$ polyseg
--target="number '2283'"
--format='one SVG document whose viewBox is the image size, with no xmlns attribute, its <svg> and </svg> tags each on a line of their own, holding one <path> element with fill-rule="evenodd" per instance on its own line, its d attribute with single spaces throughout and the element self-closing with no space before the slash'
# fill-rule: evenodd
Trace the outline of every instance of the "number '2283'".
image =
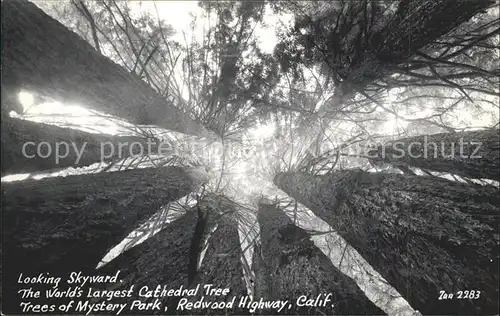
<svg viewBox="0 0 500 316">
<path fill-rule="evenodd" d="M 457 299 L 479 299 L 481 291 L 477 290 L 464 290 L 458 291 L 454 293 L 448 293 L 444 290 L 440 290 L 438 300 Z"/>
</svg>

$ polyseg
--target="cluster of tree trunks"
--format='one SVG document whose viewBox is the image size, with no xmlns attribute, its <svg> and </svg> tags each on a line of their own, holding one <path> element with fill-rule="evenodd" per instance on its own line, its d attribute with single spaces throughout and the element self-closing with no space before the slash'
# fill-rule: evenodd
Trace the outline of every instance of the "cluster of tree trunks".
<svg viewBox="0 0 500 316">
<path fill-rule="evenodd" d="M 212 309 L 176 310 L 181 297 L 175 296 L 161 298 L 162 306 L 168 307 L 167 311 L 161 311 L 156 314 L 204 314 L 248 314 L 248 310 L 237 307 L 238 299 L 247 295 L 243 277 L 243 271 L 240 261 L 241 252 L 237 228 L 237 224 L 229 213 L 224 212 L 217 200 L 211 199 L 204 201 L 168 226 L 162 231 L 141 244 L 129 250 L 107 265 L 100 269 L 104 273 L 112 274 L 119 269 L 125 278 L 119 288 L 127 289 L 132 285 L 137 286 L 136 293 L 143 286 L 147 286 L 151 289 L 155 289 L 159 285 L 165 285 L 169 289 L 176 289 L 182 287 L 186 289 L 194 289 L 199 285 L 198 293 L 194 296 L 183 296 L 190 302 L 194 302 L 204 297 L 204 302 L 228 302 L 235 296 L 236 302 L 233 309 Z M 193 243 L 204 243 L 206 239 L 197 237 L 197 231 L 199 227 L 200 216 L 211 223 L 205 226 L 205 233 L 216 225 L 216 230 L 211 234 L 204 258 L 193 279 L 190 262 L 198 258 L 198 252 L 193 258 Z M 230 293 L 226 296 L 217 296 L 205 295 L 203 285 L 210 284 L 217 288 L 230 288 Z M 147 299 L 140 298 L 144 301 L 154 301 L 154 298 Z M 144 314 L 151 314 L 151 311 L 144 311 Z M 198 251 L 204 247 L 194 247 Z M 122 302 L 130 302 L 130 298 Z"/>
<path fill-rule="evenodd" d="M 2 297 L 4 313 L 19 314 L 18 275 L 37 276 L 41 273 L 64 277 L 74 270 L 89 275 L 113 274 L 120 269 L 120 288 L 165 285 L 171 289 L 211 283 L 218 287 L 231 289 L 231 296 L 246 296 L 237 225 L 220 204 L 203 203 L 145 242 L 129 250 L 97 272 L 94 268 L 106 252 L 162 206 L 192 191 L 205 181 L 198 172 L 191 172 L 178 168 L 163 168 L 75 176 L 2 184 L 2 229 L 3 285 L 8 290 Z M 300 173 L 279 174 L 274 181 L 283 190 L 311 209 L 334 228 L 417 309 L 424 313 L 441 314 L 496 314 L 498 306 L 499 221 L 497 188 L 464 184 L 436 178 L 355 171 L 346 171 L 316 177 Z M 47 125 L 5 118 L 8 111 L 21 109 L 15 98 L 19 91 L 24 90 L 63 102 L 67 100 L 140 124 L 151 124 L 194 135 L 205 135 L 206 131 L 143 82 L 94 50 L 90 45 L 28 1 L 2 1 L 2 91 L 10 95 L 7 103 L 2 102 L 2 172 L 26 172 L 54 168 L 53 160 L 21 157 L 23 141 L 74 142 L 78 145 L 88 142 L 79 166 L 100 161 L 100 142 L 145 141 L 132 137 L 124 138 L 90 134 Z M 333 293 L 333 307 L 317 308 L 293 306 L 289 313 L 383 314 L 366 297 L 355 283 L 337 270 L 326 256 L 317 249 L 304 231 L 295 226 L 287 216 L 271 205 L 261 205 L 258 217 L 262 240 L 254 256 L 256 298 L 296 300 L 300 295 L 313 296 L 324 293 Z M 394 18 L 382 32 L 373 51 L 353 67 L 341 90 L 351 93 L 354 89 L 382 76 L 382 63 L 399 63 L 432 40 L 444 34 L 490 5 L 491 1 L 418 0 L 402 2 Z M 446 159 L 430 146 L 414 148 L 421 154 L 424 150 L 435 159 L 396 158 L 393 150 L 385 145 L 382 160 L 476 178 L 498 179 L 498 131 L 432 135 L 427 141 L 447 143 L 444 153 L 454 150 L 455 159 Z M 478 299 L 439 300 L 440 289 L 452 293 L 463 290 L 476 290 Z M 159 314 L 179 314 L 175 309 L 180 297 L 170 297 L 161 301 L 169 309 Z M 462 137 L 467 143 L 463 150 L 469 158 L 457 159 L 457 148 L 449 145 Z M 204 243 L 216 225 L 201 267 L 197 266 Z M 477 154 L 484 156 L 476 161 L 471 155 L 476 146 L 469 141 L 481 141 L 483 145 Z M 76 153 L 70 153 L 57 167 L 74 165 Z M 235 309 L 223 312 L 242 314 L 247 310 Z M 401 140 L 407 145 L 421 137 Z M 185 313 L 208 313 L 204 309 Z M 376 66 L 370 67 L 374 57 Z"/>
<path fill-rule="evenodd" d="M 359 170 L 335 172 L 324 176 L 316 176 L 300 173 L 285 173 L 277 175 L 274 181 L 280 188 L 305 205 L 334 228 L 392 285 L 405 297 L 412 307 L 425 314 L 495 314 L 498 308 L 499 220 L 498 206 L 500 201 L 497 187 L 470 185 L 439 178 L 379 173 L 369 173 Z M 457 299 L 457 291 L 476 290 L 477 299 Z M 454 300 L 438 300 L 441 290 L 455 294 Z"/>
<path fill-rule="evenodd" d="M 412 166 L 429 170 L 449 173 L 469 178 L 499 180 L 500 176 L 500 131 L 495 129 L 453 133 L 442 133 L 430 135 L 424 135 L 401 139 L 381 145 L 368 154 L 376 162 L 384 162 L 399 166 Z"/>
<path fill-rule="evenodd" d="M 3 313 L 20 314 L 19 306 L 20 296 L 17 291 L 23 285 L 16 282 L 21 273 L 25 276 L 37 276 L 41 273 L 66 277 L 71 271 L 80 271 L 90 274 L 95 273 L 95 268 L 104 255 L 142 222 L 146 220 L 164 205 L 185 195 L 200 186 L 206 179 L 199 178 L 197 172 L 189 172 L 177 166 L 159 169 L 147 169 L 108 173 L 91 174 L 7 183 L 2 183 L 2 250 L 3 260 L 2 270 L 9 272 L 3 274 L 3 286 L 10 290 L 3 293 Z"/>
<path fill-rule="evenodd" d="M 2 152 L 1 159 L 1 174 L 26 173 L 71 167 L 81 167 L 90 165 L 97 162 L 108 162 L 113 160 L 146 154 L 158 154 L 156 142 L 152 140 L 148 142 L 144 137 L 128 136 L 116 136 L 104 134 L 96 134 L 68 128 L 63 128 L 53 125 L 12 118 L 3 117 L 1 129 Z"/>
<path fill-rule="evenodd" d="M 1 1 L 1 22 L 2 91 L 7 90 L 14 94 L 23 90 L 64 103 L 66 101 L 122 118 L 132 123 L 142 125 L 155 125 L 181 132 L 196 135 L 206 135 L 206 129 L 190 119 L 188 115 L 179 110 L 169 101 L 162 97 L 136 75 L 130 73 L 109 59 L 94 50 L 92 46 L 83 39 L 46 14 L 34 4 L 25 0 L 18 1 Z"/>
<path fill-rule="evenodd" d="M 117 303 L 126 303 L 138 298 L 138 292 L 141 287 L 147 286 L 150 290 L 154 290 L 158 286 L 166 285 L 169 289 L 188 288 L 188 263 L 190 259 L 190 245 L 193 238 L 198 217 L 198 213 L 190 211 L 170 224 L 161 231 L 141 244 L 130 249 L 100 269 L 101 273 L 112 274 L 120 269 L 123 282 L 116 286 L 111 286 L 106 288 L 125 290 L 134 285 L 135 290 L 132 298 L 125 298 L 116 300 Z M 163 308 L 168 307 L 167 311 L 157 312 L 155 314 L 177 314 L 176 307 L 180 297 L 171 296 L 160 299 Z M 155 298 L 140 298 L 144 302 L 154 302 Z M 151 314 L 153 311 L 143 311 L 144 314 Z"/>
<path fill-rule="evenodd" d="M 285 311 L 285 314 L 301 315 L 322 313 L 330 315 L 341 314 L 375 315 L 384 313 L 369 300 L 353 280 L 342 274 L 320 250 L 313 243 L 306 232 L 293 224 L 286 214 L 270 204 L 260 204 L 258 218 L 261 234 L 261 244 L 254 255 L 254 265 L 256 278 L 260 284 L 256 284 L 256 296 L 269 300 L 289 300 L 292 304 L 291 308 Z M 328 293 L 332 294 L 330 303 L 325 306 L 299 306 L 295 304 L 298 298 L 303 295 L 309 298 L 316 298 L 319 294 L 323 299 Z M 263 313 L 268 314 L 269 310 Z"/>
</svg>

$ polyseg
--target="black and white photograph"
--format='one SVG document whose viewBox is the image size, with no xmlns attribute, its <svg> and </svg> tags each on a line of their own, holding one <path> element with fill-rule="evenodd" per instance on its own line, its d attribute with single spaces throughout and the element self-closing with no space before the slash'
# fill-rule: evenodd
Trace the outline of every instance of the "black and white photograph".
<svg viewBox="0 0 500 316">
<path fill-rule="evenodd" d="M 500 204 L 500 0 L 239 0 L 128 0 L 1 0 L 1 186 L 0 309 L 2 315 L 373 315 L 406 316 L 441 315 L 499 315 Z"/>
</svg>

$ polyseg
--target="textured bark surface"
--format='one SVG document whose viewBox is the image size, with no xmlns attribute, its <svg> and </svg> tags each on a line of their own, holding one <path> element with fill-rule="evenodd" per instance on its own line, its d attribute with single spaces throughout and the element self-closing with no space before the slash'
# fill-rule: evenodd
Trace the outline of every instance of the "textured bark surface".
<svg viewBox="0 0 500 316">
<path fill-rule="evenodd" d="M 499 259 L 498 208 L 499 200 L 497 188 L 463 184 L 442 179 L 379 173 L 372 174 L 360 171 L 345 171 L 317 177 L 299 173 L 288 173 L 276 175 L 275 184 L 305 205 L 334 228 L 392 285 L 405 297 L 412 307 L 425 314 L 493 314 L 498 310 L 498 267 Z M 472 290 L 481 291 L 480 296 L 477 300 L 462 299 L 438 300 L 440 289 L 453 294 L 460 290 Z"/>
<path fill-rule="evenodd" d="M 382 161 L 396 165 L 407 165 L 430 170 L 449 173 L 470 178 L 481 178 L 490 179 L 498 181 L 500 178 L 500 135 L 498 129 L 489 129 L 476 131 L 453 133 L 444 133 L 400 139 L 390 143 L 379 146 L 375 152 L 370 153 L 370 157 L 378 156 L 374 161 Z"/>
<path fill-rule="evenodd" d="M 189 284 L 189 263 L 192 255 L 191 250 L 193 240 L 197 240 L 196 231 L 199 213 L 192 209 L 185 215 L 172 223 L 161 232 L 139 245 L 129 250 L 100 270 L 113 275 L 118 269 L 125 278 L 118 289 L 128 289 L 131 285 L 135 285 L 135 294 L 145 285 L 152 289 L 159 285 L 164 285 L 169 289 L 176 289 L 182 287 L 186 289 L 193 289 L 200 285 L 199 291 L 196 296 L 185 296 L 190 302 L 194 302 L 204 296 L 204 302 L 218 302 L 229 301 L 233 296 L 237 296 L 236 305 L 240 297 L 247 296 L 240 259 L 241 252 L 236 223 L 228 217 L 218 217 L 220 209 L 214 209 L 204 201 L 200 204 L 204 213 L 211 212 L 209 220 L 218 223 L 218 228 L 213 233 L 202 264 L 195 276 L 193 282 Z M 168 306 L 168 311 L 155 314 L 191 314 L 248 314 L 247 310 L 235 308 L 231 310 L 223 309 L 200 309 L 177 311 L 177 305 L 181 297 L 173 296 L 160 299 L 163 306 Z M 231 288 L 228 296 L 214 296 L 204 295 L 202 287 L 206 284 L 212 284 L 216 288 Z M 123 304 L 139 297 L 136 294 L 134 297 L 121 300 Z M 144 297 L 140 299 L 145 302 L 153 302 L 154 298 L 148 299 Z M 144 311 L 143 314 L 151 314 L 151 311 Z"/>
<path fill-rule="evenodd" d="M 424 46 L 449 32 L 463 23 L 468 21 L 475 15 L 492 5 L 495 1 L 487 0 L 478 0 L 474 1 L 464 0 L 401 0 L 398 6 L 398 9 L 389 23 L 373 39 L 371 46 L 376 53 L 379 60 L 389 63 L 399 63 L 404 61 Z"/>
<path fill-rule="evenodd" d="M 17 290 L 21 285 L 16 282 L 20 274 L 36 277 L 41 272 L 66 277 L 70 271 L 83 271 L 91 274 L 104 255 L 133 229 L 156 212 L 164 205 L 183 196 L 199 185 L 201 181 L 180 168 L 171 168 L 134 170 L 121 172 L 93 174 L 8 183 L 2 183 L 2 239 L 3 271 L 8 271 L 3 277 L 3 313 L 19 313 Z"/>
<path fill-rule="evenodd" d="M 68 128 L 63 128 L 53 125 L 33 122 L 19 119 L 2 117 L 1 136 L 2 152 L 1 150 L 1 174 L 27 173 L 52 169 L 87 166 L 97 162 L 113 160 L 141 154 L 141 146 L 144 153 L 148 152 L 147 140 L 141 137 L 127 136 L 115 136 L 103 134 L 94 134 Z M 158 153 L 153 141 L 150 141 L 151 154 Z M 36 148 L 42 143 L 48 143 L 50 147 L 50 153 L 47 145 L 40 146 L 39 155 Z M 59 153 L 59 159 L 55 159 Z"/>
<path fill-rule="evenodd" d="M 373 314 L 385 314 L 368 299 L 354 281 L 343 274 L 334 267 L 331 262 L 313 243 L 306 232 L 293 224 L 286 214 L 271 205 L 260 205 L 258 218 L 261 234 L 261 253 L 256 253 L 255 256 L 262 256 L 260 263 L 264 265 L 263 269 L 259 269 L 259 273 L 266 273 L 269 280 L 268 284 L 270 292 L 267 296 L 275 300 L 282 300 L 286 299 L 292 302 L 292 308 L 284 312 L 288 314 L 297 314 L 301 315 L 312 314 L 324 314 L 328 315 L 339 314 Z M 332 293 L 332 302 L 324 307 L 300 307 L 295 304 L 298 297 L 302 295 L 315 299 L 318 294 L 324 294 Z M 267 315 L 267 310 L 262 312 Z"/>
<path fill-rule="evenodd" d="M 271 289 L 271 280 L 269 272 L 267 265 L 264 260 L 262 253 L 262 245 L 259 243 L 255 243 L 254 248 L 252 266 L 255 275 L 254 286 L 254 294 L 257 300 L 261 298 L 266 301 L 270 301 L 272 292 Z"/>
<path fill-rule="evenodd" d="M 195 135 L 203 135 L 206 131 L 203 127 L 192 120 L 135 75 L 130 73 L 104 56 L 95 51 L 91 45 L 45 13 L 34 4 L 23 0 L 17 1 L 1 1 L 2 88 L 17 93 L 23 89 L 41 96 L 51 98 L 61 102 L 77 103 L 83 106 L 122 118 L 132 123 L 147 125 L 156 125 L 177 131 Z"/>
<path fill-rule="evenodd" d="M 366 85 L 391 73 L 389 66 L 403 63 L 419 50 L 467 21 L 480 12 L 492 5 L 495 1 L 489 0 L 401 0 L 395 15 L 382 30 L 373 36 L 366 46 L 358 50 L 354 58 L 356 62 L 350 65 L 349 74 L 340 87 L 342 101 L 352 97 L 356 90 L 363 89 Z"/>
<path fill-rule="evenodd" d="M 238 303 L 240 298 L 248 295 L 244 281 L 243 274 L 243 270 L 240 259 L 242 253 L 239 239 L 237 222 L 233 220 L 229 214 L 222 215 L 214 209 L 207 209 L 208 212 L 213 212 L 210 220 L 218 224 L 217 228 L 209 240 L 209 244 L 200 268 L 197 273 L 191 286 L 192 288 L 199 284 L 201 288 L 206 284 L 212 284 L 218 288 L 230 288 L 230 293 L 226 296 L 208 296 L 201 292 L 196 296 L 188 299 L 192 302 L 199 300 L 205 295 L 204 301 L 223 302 L 228 302 L 234 297 L 236 297 L 235 306 L 231 309 L 206 309 L 191 311 L 184 311 L 184 314 L 195 314 L 210 315 L 233 314 L 241 315 L 245 314 L 249 314 L 248 309 L 239 308 Z M 223 212 L 221 208 L 218 209 Z"/>
<path fill-rule="evenodd" d="M 134 285 L 134 295 L 130 298 L 116 299 L 116 303 L 126 303 L 139 298 L 138 294 L 140 288 L 146 286 L 151 290 L 164 285 L 169 289 L 188 288 L 188 264 L 190 257 L 190 244 L 194 234 L 197 220 L 197 212 L 189 211 L 183 216 L 170 224 L 160 232 L 139 245 L 127 251 L 100 269 L 102 273 L 112 274 L 119 270 L 124 280 L 119 286 L 107 288 L 109 289 L 125 290 Z M 167 306 L 168 310 L 158 314 L 177 315 L 176 307 L 179 297 L 172 296 L 160 299 L 163 307 Z M 144 302 L 154 302 L 155 298 L 140 298 Z M 143 311 L 143 314 L 151 315 L 154 311 Z"/>
</svg>

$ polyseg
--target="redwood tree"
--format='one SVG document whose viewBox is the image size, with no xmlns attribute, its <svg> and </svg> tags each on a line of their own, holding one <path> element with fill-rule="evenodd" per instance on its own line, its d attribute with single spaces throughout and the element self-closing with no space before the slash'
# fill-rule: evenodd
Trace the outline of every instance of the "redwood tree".
<svg viewBox="0 0 500 316">
<path fill-rule="evenodd" d="M 287 299 L 292 302 L 292 309 L 285 312 L 289 314 L 316 314 L 320 313 L 333 314 L 384 314 L 381 310 L 368 300 L 356 283 L 336 269 L 331 262 L 313 243 L 306 232 L 293 224 L 286 214 L 272 205 L 262 204 L 259 209 L 258 219 L 261 233 L 261 248 L 260 253 L 255 253 L 256 260 L 261 265 L 256 271 L 256 277 L 260 281 L 267 278 L 268 293 L 261 293 L 273 300 L 282 300 Z M 324 298 L 327 293 L 331 293 L 332 303 L 325 306 L 308 307 L 295 304 L 300 295 L 305 295 L 316 298 L 319 293 Z M 269 311 L 264 310 L 264 315 Z"/>
<path fill-rule="evenodd" d="M 183 297 L 166 297 L 161 299 L 163 306 L 169 308 L 159 314 L 204 314 L 218 314 L 229 312 L 240 314 L 248 314 L 248 309 L 239 309 L 237 305 L 239 298 L 247 295 L 240 260 L 241 252 L 236 222 L 231 217 L 231 213 L 225 213 L 217 198 L 203 199 L 196 207 L 189 209 L 185 215 L 171 223 L 161 231 L 141 244 L 127 251 L 100 269 L 101 273 L 113 274 L 119 269 L 123 275 L 124 281 L 120 286 L 121 290 L 133 285 L 137 287 L 134 298 L 138 299 L 138 288 L 146 285 L 151 289 L 155 289 L 157 285 L 166 285 L 168 289 L 176 289 L 182 287 L 186 289 L 193 289 L 200 285 L 200 289 L 196 296 L 183 296 L 192 302 L 200 300 L 203 295 L 205 302 L 214 301 L 222 301 L 229 302 L 233 295 L 237 297 L 234 310 L 203 309 L 185 310 L 176 310 L 179 300 Z M 193 279 L 190 280 L 191 269 L 189 262 L 194 259 L 192 255 L 193 243 L 199 243 L 202 239 L 196 237 L 200 214 L 217 224 L 217 229 L 211 233 L 204 258 Z M 230 293 L 226 296 L 214 296 L 204 295 L 203 288 L 204 284 L 212 284 L 216 288 L 230 288 Z M 140 298 L 146 302 L 153 302 L 154 298 Z M 123 299 L 121 303 L 130 301 L 130 299 Z M 151 311 L 143 311 L 144 314 L 151 314 Z M 201 208 L 201 212 L 196 211 Z"/>
<path fill-rule="evenodd" d="M 424 135 L 396 140 L 380 146 L 375 150 L 370 151 L 369 155 L 375 161 L 382 161 L 396 165 L 406 165 L 436 171 L 449 173 L 470 178 L 482 178 L 496 180 L 500 179 L 500 136 L 498 128 L 483 130 L 454 133 L 442 133 L 430 135 Z"/>
<path fill-rule="evenodd" d="M 392 285 L 404 296 L 411 306 L 425 314 L 482 314 L 495 313 L 497 309 L 499 248 L 498 233 L 498 188 L 464 184 L 439 178 L 422 177 L 351 170 L 334 172 L 323 176 L 316 176 L 300 173 L 285 173 L 276 175 L 274 181 L 279 187 L 305 205 L 334 228 Z M 477 300 L 438 300 L 441 289 L 453 294 L 461 290 L 481 291 Z"/>
<path fill-rule="evenodd" d="M 27 287 L 16 282 L 21 273 L 25 276 L 38 276 L 41 272 L 66 278 L 70 272 L 79 271 L 89 274 L 96 274 L 95 268 L 104 255 L 142 222 L 146 220 L 163 206 L 187 194 L 206 181 L 197 174 L 178 167 L 169 167 L 158 169 L 143 169 L 118 172 L 80 175 L 7 183 L 2 183 L 2 269 L 9 272 L 3 274 L 2 285 L 8 290 L 3 293 L 3 311 L 7 313 L 20 313 L 18 289 Z"/>
<path fill-rule="evenodd" d="M 12 118 L 3 117 L 1 129 L 2 152 L 1 169 L 2 175 L 9 173 L 25 173 L 71 167 L 79 167 L 88 166 L 94 163 L 123 159 L 132 155 L 137 156 L 148 154 L 158 154 L 156 141 L 136 136 L 116 136 L 104 134 L 96 134 L 68 128 L 64 128 L 53 125 Z"/>
<path fill-rule="evenodd" d="M 208 135 L 205 128 L 191 120 L 187 114 L 176 108 L 172 102 L 162 97 L 136 75 L 129 72 L 95 50 L 90 44 L 46 14 L 34 4 L 24 0 L 1 2 L 2 46 L 1 50 L 2 64 L 2 88 L 17 93 L 23 90 L 61 102 L 79 103 L 83 106 L 122 118 L 132 123 L 143 125 L 155 125 L 194 135 Z"/>
</svg>

